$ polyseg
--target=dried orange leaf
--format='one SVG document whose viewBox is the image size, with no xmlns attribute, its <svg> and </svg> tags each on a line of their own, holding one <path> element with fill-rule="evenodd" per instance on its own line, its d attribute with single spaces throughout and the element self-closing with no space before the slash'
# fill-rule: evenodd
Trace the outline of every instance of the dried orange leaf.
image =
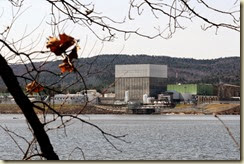
<svg viewBox="0 0 244 164">
<path fill-rule="evenodd" d="M 26 87 L 26 91 L 30 93 L 31 95 L 34 91 L 36 93 L 41 92 L 44 88 L 44 87 L 35 81 L 31 81 L 33 82 L 27 84 Z"/>
<path fill-rule="evenodd" d="M 74 70 L 74 66 L 67 62 L 68 63 L 65 62 L 61 64 L 60 63 L 59 67 L 62 73 L 67 72 L 65 71 L 69 72 L 72 72 Z"/>
<path fill-rule="evenodd" d="M 49 37 L 49 39 L 47 43 L 47 48 L 54 46 L 59 46 L 60 44 L 60 40 L 58 38 L 54 37 Z"/>
<path fill-rule="evenodd" d="M 50 48 L 51 52 L 55 53 L 55 55 L 59 56 L 63 53 L 71 46 L 75 44 L 75 39 L 73 37 L 69 36 L 64 33 L 63 34 L 59 34 L 60 40 L 58 38 L 54 37 L 49 37 L 49 39 L 47 43 L 47 48 Z"/>
<path fill-rule="evenodd" d="M 64 32 L 63 34 L 59 34 L 60 40 L 60 48 L 64 51 L 74 44 L 75 42 L 74 38 L 65 34 Z"/>
<path fill-rule="evenodd" d="M 50 51 L 54 53 L 58 56 L 59 56 L 63 53 L 62 52 L 60 49 L 60 45 L 61 43 L 59 39 L 55 37 L 49 37 L 49 39 L 47 43 L 47 46 L 45 47 L 50 48 Z"/>
</svg>

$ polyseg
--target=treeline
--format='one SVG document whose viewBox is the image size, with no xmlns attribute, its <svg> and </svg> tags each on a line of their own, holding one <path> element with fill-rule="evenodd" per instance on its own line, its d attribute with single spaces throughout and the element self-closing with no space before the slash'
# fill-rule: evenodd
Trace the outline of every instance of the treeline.
<svg viewBox="0 0 244 164">
<path fill-rule="evenodd" d="M 84 77 L 87 87 L 91 89 L 95 88 L 100 92 L 108 88 L 108 86 L 112 86 L 114 82 L 115 64 L 163 64 L 168 65 L 168 76 L 167 83 L 171 84 L 178 83 L 207 83 L 211 84 L 226 83 L 240 85 L 240 57 L 230 57 L 207 60 L 199 60 L 191 58 L 178 58 L 163 56 L 134 55 L 120 55 L 115 54 L 113 55 L 99 55 L 94 57 L 88 58 L 81 58 L 77 60 L 75 64 Z M 62 82 L 58 84 L 53 86 L 57 89 L 63 89 L 73 83 L 75 83 L 76 78 L 75 74 L 71 73 L 70 75 L 66 76 Z M 41 73 L 39 77 L 39 81 L 45 84 L 55 83 L 59 78 L 46 73 Z M 62 61 L 50 61 L 41 69 L 45 69 L 60 73 L 58 66 Z M 11 65 L 16 75 L 21 75 L 26 71 L 24 65 Z M 81 90 L 84 86 L 80 84 L 70 86 L 67 92 L 74 93 Z M 2 81 L 0 81 L 0 92 L 6 91 L 6 87 L 4 85 Z M 19 81 L 24 88 L 26 82 L 20 78 Z M 113 91 L 113 86 L 107 90 Z M 41 64 L 41 63 L 33 63 L 37 66 Z M 31 65 L 28 66 L 31 68 Z"/>
</svg>

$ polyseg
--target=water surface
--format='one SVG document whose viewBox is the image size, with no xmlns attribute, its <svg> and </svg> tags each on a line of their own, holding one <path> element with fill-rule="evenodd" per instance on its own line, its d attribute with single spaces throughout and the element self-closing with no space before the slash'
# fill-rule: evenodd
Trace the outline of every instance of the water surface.
<svg viewBox="0 0 244 164">
<path fill-rule="evenodd" d="M 97 129 L 79 121 L 74 121 L 67 126 L 66 131 L 66 136 L 63 129 L 53 131 L 48 133 L 55 150 L 61 159 L 66 160 L 70 159 L 79 160 L 83 160 L 84 158 L 81 152 L 77 149 L 73 151 L 76 147 L 81 148 L 84 154 L 86 160 L 240 160 L 240 152 L 224 127 L 217 119 L 211 115 L 83 115 L 81 118 L 97 125 L 105 131 L 115 135 L 121 135 L 128 134 L 124 139 L 128 142 L 125 142 L 109 137 L 110 140 L 121 152 L 112 147 L 105 139 L 101 133 Z M 24 116 L 19 114 L 2 114 L 0 117 L 0 124 L 17 133 L 30 139 L 31 135 L 26 125 Z M 17 160 L 23 158 L 21 152 L 11 138 L 0 128 L 0 159 L 5 160 Z M 230 129 L 236 139 L 240 144 L 240 116 L 234 115 L 222 115 L 220 117 Z M 16 138 L 21 147 L 25 148 L 26 144 L 23 140 Z M 49 118 L 53 117 L 49 115 Z"/>
</svg>

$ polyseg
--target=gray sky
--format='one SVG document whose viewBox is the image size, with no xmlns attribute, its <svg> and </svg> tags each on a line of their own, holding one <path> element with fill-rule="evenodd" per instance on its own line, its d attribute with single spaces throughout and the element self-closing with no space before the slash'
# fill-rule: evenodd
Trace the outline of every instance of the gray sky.
<svg viewBox="0 0 244 164">
<path fill-rule="evenodd" d="M 202 31 L 200 25 L 204 24 L 197 20 L 189 24 L 186 21 L 187 28 L 184 30 L 178 30 L 171 39 L 166 40 L 161 38 L 154 39 L 152 40 L 133 35 L 126 41 L 124 41 L 123 36 L 119 34 L 117 39 L 111 43 L 107 42 L 103 43 L 99 40 L 88 30 L 83 27 L 71 24 L 65 24 L 63 32 L 81 40 L 80 41 L 80 46 L 81 48 L 79 56 L 82 57 L 92 56 L 100 54 L 117 54 L 117 53 L 133 55 L 138 54 L 157 55 L 161 55 L 175 57 L 181 57 L 201 59 L 208 59 L 233 56 L 240 56 L 240 33 L 233 31 L 219 28 L 217 36 L 215 33 L 215 29 L 211 29 L 207 31 Z M 45 23 L 50 20 L 50 7 L 48 3 L 42 0 L 31 1 L 27 0 L 23 7 L 26 11 L 19 17 L 15 23 L 9 36 L 9 40 L 16 40 L 36 28 L 42 20 L 41 26 L 19 46 L 23 47 L 31 43 L 37 37 L 41 35 L 39 43 L 35 49 L 39 50 L 41 49 L 45 50 L 46 38 L 52 34 L 50 26 Z M 95 0 L 95 9 L 96 9 L 106 15 L 116 19 L 117 20 L 122 20 L 128 11 L 128 1 Z M 121 27 L 126 28 L 130 28 L 135 29 L 139 27 L 147 33 L 153 31 L 152 25 L 155 26 L 160 25 L 165 26 L 165 18 L 159 21 L 157 20 L 153 20 L 151 16 L 146 12 L 142 17 L 138 17 L 137 21 L 126 24 Z M 11 21 L 12 14 L 11 5 L 6 1 L 0 0 L 0 32 L 4 27 L 8 26 Z M 213 3 L 221 9 L 227 9 L 230 5 L 227 3 L 234 3 L 235 0 L 225 0 L 225 2 L 221 0 L 217 0 L 211 3 Z M 209 14 L 211 19 L 226 19 L 223 17 L 216 18 L 216 16 L 209 13 L 202 13 L 205 14 Z"/>
</svg>

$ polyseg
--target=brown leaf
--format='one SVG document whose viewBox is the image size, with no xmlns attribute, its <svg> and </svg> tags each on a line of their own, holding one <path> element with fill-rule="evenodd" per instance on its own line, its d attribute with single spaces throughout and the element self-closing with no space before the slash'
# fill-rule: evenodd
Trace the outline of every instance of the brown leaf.
<svg viewBox="0 0 244 164">
<path fill-rule="evenodd" d="M 47 46 L 45 47 L 50 48 L 51 53 L 52 52 L 56 54 L 55 55 L 59 56 L 67 50 L 70 46 L 74 45 L 75 41 L 75 39 L 73 37 L 69 36 L 64 33 L 63 34 L 59 34 L 60 40 L 58 38 L 54 37 L 49 37 L 49 39 L 47 43 Z"/>
<path fill-rule="evenodd" d="M 59 65 L 59 67 L 62 73 L 63 73 L 67 71 L 68 72 L 72 72 L 74 70 L 74 66 L 68 62 L 63 62 L 63 63 Z"/>
<path fill-rule="evenodd" d="M 59 39 L 55 37 L 49 37 L 49 39 L 47 43 L 47 46 L 45 47 L 50 48 L 50 51 L 54 53 L 55 53 L 55 55 L 59 56 L 63 53 L 62 52 L 60 49 L 60 45 L 61 43 Z"/>
<path fill-rule="evenodd" d="M 78 47 L 74 47 L 69 55 L 69 60 L 72 61 L 72 59 L 78 59 L 77 48 Z"/>
<path fill-rule="evenodd" d="M 64 33 L 63 34 L 59 34 L 60 40 L 60 47 L 63 52 L 75 43 L 75 41 L 73 37 L 69 36 Z"/>
<path fill-rule="evenodd" d="M 48 41 L 47 44 L 47 48 L 51 47 L 52 46 L 59 46 L 60 44 L 60 40 L 58 38 L 54 37 L 52 37 L 50 36 Z"/>
<path fill-rule="evenodd" d="M 26 91 L 30 93 L 31 95 L 34 91 L 36 93 L 41 92 L 44 88 L 44 87 L 35 81 L 31 81 L 33 82 L 27 84 L 26 87 Z"/>
</svg>

